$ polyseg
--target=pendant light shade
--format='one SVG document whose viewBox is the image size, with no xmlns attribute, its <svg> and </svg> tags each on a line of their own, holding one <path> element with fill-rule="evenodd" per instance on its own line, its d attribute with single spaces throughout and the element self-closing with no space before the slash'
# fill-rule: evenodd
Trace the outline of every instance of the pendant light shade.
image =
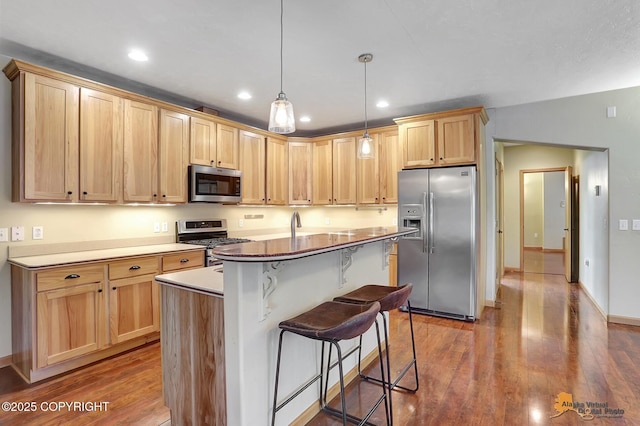
<svg viewBox="0 0 640 426">
<path fill-rule="evenodd" d="M 367 83 L 366 64 L 372 61 L 373 57 L 372 54 L 366 53 L 368 54 L 363 54 L 358 57 L 359 62 L 364 63 L 364 101 L 365 123 L 364 135 L 359 139 L 357 153 L 357 158 L 362 159 L 374 159 L 374 142 L 368 133 L 367 124 Z"/>
<path fill-rule="evenodd" d="M 278 95 L 277 99 L 272 102 L 271 107 L 269 121 L 269 131 L 281 134 L 287 134 L 295 131 L 295 121 L 292 103 L 287 100 L 285 93 L 281 92 Z"/>
<path fill-rule="evenodd" d="M 283 0 L 281 0 L 280 29 L 280 91 L 276 99 L 272 102 L 271 107 L 269 121 L 268 130 L 275 133 L 284 134 L 295 132 L 295 120 L 292 103 L 287 98 L 283 90 Z"/>
</svg>

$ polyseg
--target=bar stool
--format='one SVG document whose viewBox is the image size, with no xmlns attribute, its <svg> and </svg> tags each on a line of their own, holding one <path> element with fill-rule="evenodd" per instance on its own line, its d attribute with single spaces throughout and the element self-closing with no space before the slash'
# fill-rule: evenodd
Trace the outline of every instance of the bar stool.
<svg viewBox="0 0 640 426">
<path fill-rule="evenodd" d="M 331 301 L 327 301 L 310 310 L 290 319 L 280 322 L 279 326 L 281 330 L 279 339 L 271 426 L 275 425 L 276 412 L 290 402 L 316 381 L 320 379 L 321 410 L 342 418 L 343 426 L 349 421 L 358 423 L 359 425 L 368 424 L 367 421 L 378 407 L 384 401 L 386 420 L 389 425 L 389 408 L 387 404 L 387 393 L 384 388 L 381 395 L 362 419 L 347 413 L 344 387 L 343 360 L 339 341 L 362 336 L 375 322 L 378 341 L 378 348 L 381 369 L 383 369 L 380 337 L 376 317 L 381 308 L 378 302 L 358 305 Z M 320 373 L 313 377 L 278 406 L 277 398 L 283 338 L 285 331 L 322 342 Z M 337 350 L 337 364 L 339 368 L 339 375 L 341 402 L 341 411 L 328 406 L 326 399 L 326 388 L 323 393 L 324 362 L 325 343 L 335 346 Z M 327 382 L 331 363 L 330 354 L 327 361 Z"/>
<path fill-rule="evenodd" d="M 411 307 L 408 299 L 412 290 L 413 284 L 409 283 L 401 287 L 393 287 L 381 285 L 366 285 L 344 295 L 339 297 L 334 298 L 334 301 L 366 306 L 377 301 L 380 305 L 380 310 L 379 312 L 383 319 L 383 326 L 385 334 L 385 345 L 387 376 L 388 382 L 385 378 L 384 371 L 381 370 L 381 379 L 379 379 L 366 375 L 361 372 L 361 350 L 362 336 L 360 340 L 358 371 L 361 378 L 379 383 L 388 389 L 389 393 L 389 405 L 391 424 L 393 423 L 392 406 L 392 389 L 397 388 L 413 393 L 418 390 L 419 384 Z M 389 349 L 388 340 L 389 341 L 387 320 L 383 312 L 388 312 L 399 308 L 406 304 L 409 317 L 413 357 L 411 361 L 405 366 L 396 379 L 392 381 L 391 375 Z M 413 365 L 415 380 L 415 388 L 409 388 L 398 385 L 398 383 L 405 375 Z M 375 330 L 380 330 L 377 326 Z"/>
</svg>

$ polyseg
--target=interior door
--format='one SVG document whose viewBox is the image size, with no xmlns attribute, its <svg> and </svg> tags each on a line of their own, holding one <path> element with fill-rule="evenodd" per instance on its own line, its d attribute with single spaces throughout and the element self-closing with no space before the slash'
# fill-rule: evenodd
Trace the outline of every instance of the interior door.
<svg viewBox="0 0 640 426">
<path fill-rule="evenodd" d="M 568 282 L 572 282 L 572 234 L 573 230 L 572 217 L 572 209 L 574 189 L 572 179 L 572 166 L 565 167 L 565 226 L 564 230 L 565 232 L 564 245 L 564 257 L 565 277 Z"/>
<path fill-rule="evenodd" d="M 501 279 L 504 275 L 504 235 L 503 231 L 504 227 L 504 176 L 504 171 L 502 163 L 496 158 L 496 209 L 496 292 L 499 288 Z"/>
</svg>

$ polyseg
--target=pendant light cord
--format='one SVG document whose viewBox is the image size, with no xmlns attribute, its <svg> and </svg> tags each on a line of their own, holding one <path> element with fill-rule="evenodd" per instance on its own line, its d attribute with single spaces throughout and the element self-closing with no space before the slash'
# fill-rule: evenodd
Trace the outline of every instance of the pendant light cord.
<svg viewBox="0 0 640 426">
<path fill-rule="evenodd" d="M 285 0 L 281 0 L 281 4 L 280 25 L 280 78 L 281 88 L 280 93 L 283 93 L 283 1 Z"/>
<path fill-rule="evenodd" d="M 364 62 L 364 102 L 365 122 L 365 135 L 367 132 L 368 125 L 367 114 L 367 62 L 366 58 L 363 62 Z"/>
</svg>

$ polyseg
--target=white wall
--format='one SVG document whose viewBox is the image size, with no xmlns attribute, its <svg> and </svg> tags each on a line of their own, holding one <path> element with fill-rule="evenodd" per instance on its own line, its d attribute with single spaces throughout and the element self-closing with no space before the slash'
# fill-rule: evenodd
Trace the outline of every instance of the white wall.
<svg viewBox="0 0 640 426">
<path fill-rule="evenodd" d="M 565 205 L 565 176 L 564 172 L 543 172 L 544 212 L 543 216 L 544 230 L 543 249 L 563 249 L 563 242 L 566 210 Z"/>
<path fill-rule="evenodd" d="M 609 211 L 608 235 L 609 251 L 608 255 L 609 273 L 609 307 L 601 306 L 612 317 L 624 321 L 640 320 L 640 311 L 638 303 L 640 299 L 640 288 L 637 284 L 637 278 L 640 274 L 640 262 L 636 261 L 640 247 L 640 232 L 617 230 L 618 219 L 640 219 L 640 170 L 637 165 L 640 154 L 640 87 L 624 89 L 502 108 L 498 109 L 494 137 L 499 139 L 544 142 L 574 147 L 603 148 L 608 149 L 609 184 L 608 189 Z M 617 118 L 606 118 L 607 106 L 617 106 Z M 608 241 L 598 239 L 594 245 L 606 245 Z M 596 258 L 593 262 L 601 261 Z M 592 265 L 600 267 L 605 265 Z"/>
<path fill-rule="evenodd" d="M 175 221 L 179 219 L 193 219 L 219 217 L 227 219 L 230 235 L 242 232 L 249 235 L 253 229 L 260 232 L 272 229 L 288 230 L 293 209 L 289 208 L 220 206 L 215 204 L 193 204 L 169 207 L 86 206 L 42 205 L 11 203 L 11 84 L 2 74 L 0 78 L 0 228 L 9 228 L 14 225 L 25 226 L 25 242 L 0 242 L 0 358 L 11 355 L 11 311 L 10 266 L 7 262 L 8 246 L 15 245 L 69 243 L 69 250 L 73 251 L 73 242 L 84 241 L 151 237 L 168 234 L 153 234 L 153 222 L 168 222 L 170 235 L 175 235 Z M 354 207 L 321 207 L 298 208 L 303 226 L 302 231 L 311 227 L 359 228 L 371 226 L 390 226 L 398 213 L 394 205 L 381 213 L 377 209 L 356 211 Z M 44 226 L 44 240 L 34 242 L 31 237 L 31 226 Z M 264 214 L 264 219 L 244 219 L 245 215 L 255 215 Z M 0 67 L 11 61 L 9 57 L 0 55 Z M 238 227 L 239 219 L 243 219 L 244 228 Z"/>
<path fill-rule="evenodd" d="M 574 173 L 580 177 L 579 192 L 580 201 L 579 216 L 580 239 L 579 244 L 580 262 L 579 277 L 580 281 L 604 312 L 608 314 L 609 298 L 609 289 L 607 285 L 609 278 L 609 244 L 606 243 L 609 237 L 608 212 L 609 203 L 608 174 L 609 176 L 608 157 L 607 152 L 576 151 L 576 169 Z M 600 195 L 596 196 L 595 186 L 600 185 Z"/>
</svg>

